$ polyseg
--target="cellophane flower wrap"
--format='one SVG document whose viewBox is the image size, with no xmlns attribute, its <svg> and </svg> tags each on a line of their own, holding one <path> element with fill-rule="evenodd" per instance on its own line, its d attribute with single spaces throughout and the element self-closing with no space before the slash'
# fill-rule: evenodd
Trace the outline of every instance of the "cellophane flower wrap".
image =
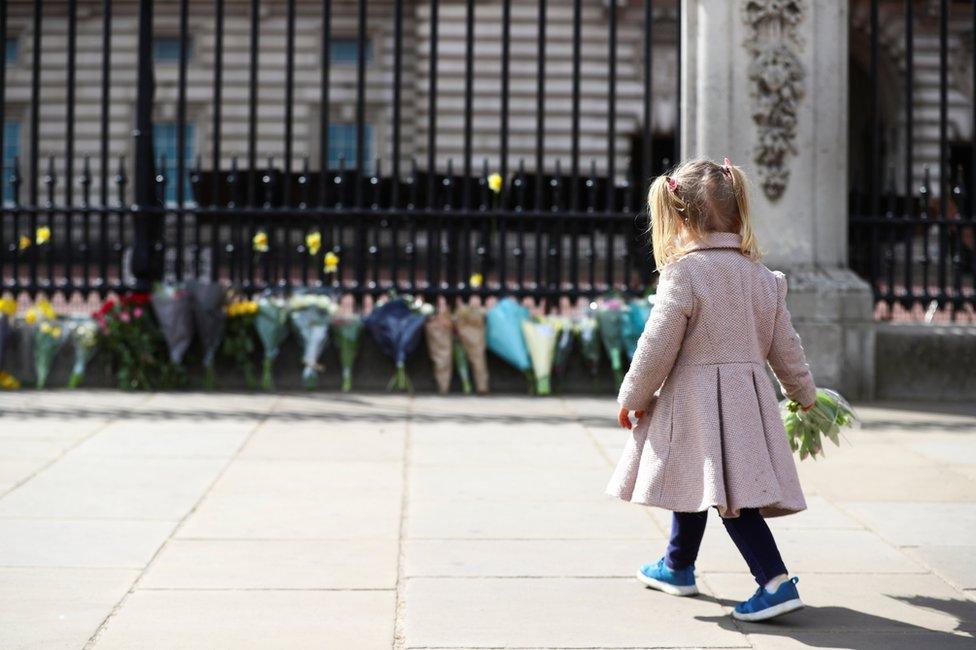
<svg viewBox="0 0 976 650">
<path fill-rule="evenodd" d="M 183 287 L 161 283 L 156 285 L 152 294 L 151 303 L 169 352 L 169 356 L 171 363 L 178 365 L 182 363 L 183 358 L 192 343 L 194 327 L 192 306 L 190 293 Z"/>
<path fill-rule="evenodd" d="M 322 369 L 320 359 L 328 342 L 330 321 L 338 306 L 330 295 L 318 293 L 299 293 L 291 297 L 288 305 L 291 324 L 301 343 L 303 368 L 302 375 L 303 386 L 307 389 L 314 389 L 318 384 L 319 373 Z"/>
<path fill-rule="evenodd" d="M 598 377 L 601 354 L 601 342 L 599 334 L 599 326 L 595 317 L 586 313 L 574 321 L 574 331 L 578 340 L 581 354 L 585 365 L 590 374 L 594 378 Z"/>
<path fill-rule="evenodd" d="M 98 325 L 92 317 L 83 317 L 74 320 L 70 327 L 70 338 L 74 356 L 72 368 L 67 387 L 75 390 L 84 380 L 88 364 L 96 352 L 98 343 Z"/>
<path fill-rule="evenodd" d="M 196 332 L 202 346 L 204 373 L 204 386 L 207 390 L 214 388 L 214 367 L 216 355 L 221 346 L 226 316 L 225 304 L 226 296 L 226 289 L 218 282 L 204 282 L 195 280 L 187 283 L 187 288 L 191 297 L 193 317 Z"/>
<path fill-rule="evenodd" d="M 469 395 L 472 391 L 472 387 L 470 365 L 464 348 L 456 336 L 452 340 L 453 365 L 456 370 L 462 386 L 462 392 Z"/>
<path fill-rule="evenodd" d="M 625 313 L 622 301 L 615 296 L 601 300 L 598 304 L 595 313 L 599 326 L 600 337 L 610 362 L 615 380 L 615 385 L 618 389 L 623 379 L 623 362 L 622 355 L 624 354 L 623 325 Z"/>
<path fill-rule="evenodd" d="M 226 316 L 224 334 L 220 349 L 222 356 L 230 360 L 243 376 L 247 388 L 254 389 L 259 387 L 257 378 L 255 362 L 256 343 L 254 339 L 255 335 L 255 321 L 259 305 L 254 301 L 238 297 L 229 301 L 224 310 Z"/>
<path fill-rule="evenodd" d="M 43 319 L 36 325 L 33 340 L 33 353 L 36 377 L 36 386 L 39 390 L 44 388 L 54 359 L 64 343 L 66 338 L 63 326 L 58 320 L 51 320 Z"/>
<path fill-rule="evenodd" d="M 11 319 L 15 316 L 17 304 L 13 298 L 7 296 L 0 298 L 0 377 L 8 386 L 13 387 L 16 380 L 2 370 L 6 346 L 12 331 Z M 0 385 L 0 389 L 6 386 Z"/>
<path fill-rule="evenodd" d="M 633 359 L 639 339 L 642 334 L 653 305 L 653 295 L 643 298 L 631 300 L 627 306 L 623 321 L 623 330 L 622 334 L 624 345 L 628 359 Z"/>
<path fill-rule="evenodd" d="M 341 390 L 346 393 L 352 389 L 353 368 L 358 354 L 363 328 L 363 320 L 361 316 L 354 314 L 336 314 L 332 320 L 332 329 L 333 339 L 338 352 L 341 368 Z"/>
<path fill-rule="evenodd" d="M 558 319 L 544 316 L 531 318 L 521 323 L 522 331 L 529 352 L 535 383 L 535 394 L 542 396 L 551 394 L 551 377 L 553 364 L 561 323 Z"/>
<path fill-rule="evenodd" d="M 486 318 L 486 341 L 488 349 L 500 357 L 516 369 L 525 374 L 530 392 L 534 389 L 534 383 L 531 376 L 531 362 L 522 329 L 522 323 L 529 318 L 529 313 L 527 308 L 520 304 L 513 298 L 507 297 L 495 304 L 488 312 Z"/>
<path fill-rule="evenodd" d="M 557 340 L 552 372 L 553 376 L 561 379 L 566 373 L 573 348 L 574 334 L 573 322 L 569 318 L 563 317 L 553 317 L 558 319 L 560 324 L 560 328 Z"/>
<path fill-rule="evenodd" d="M 780 403 L 780 408 L 791 449 L 799 454 L 801 460 L 823 454 L 823 436 L 839 447 L 842 429 L 860 427 L 860 421 L 850 404 L 838 392 L 828 389 L 818 389 L 813 407 L 809 410 L 804 412 L 801 405 L 793 400 L 785 399 Z"/>
<path fill-rule="evenodd" d="M 453 323 L 449 313 L 445 311 L 441 311 L 430 317 L 424 325 L 424 330 L 428 353 L 432 363 L 435 382 L 439 393 L 444 394 L 449 393 L 453 368 L 454 340 Z"/>
<path fill-rule="evenodd" d="M 480 394 L 487 394 L 489 390 L 489 375 L 486 351 L 486 332 L 485 309 L 479 305 L 465 305 L 457 308 L 454 315 L 455 327 L 458 341 L 463 348 L 468 365 L 471 371 L 475 390 Z"/>
<path fill-rule="evenodd" d="M 412 392 L 413 388 L 405 369 L 406 360 L 419 346 L 425 322 L 433 313 L 433 306 L 420 300 L 407 296 L 394 296 L 374 309 L 364 320 L 364 325 L 387 355 L 394 359 L 396 367 L 395 372 L 388 385 L 388 390 L 395 390 Z"/>
<path fill-rule="evenodd" d="M 273 365 L 280 351 L 280 347 L 287 336 L 288 330 L 288 304 L 282 297 L 270 295 L 264 295 L 257 300 L 257 311 L 254 322 L 255 328 L 264 350 L 261 385 L 264 390 L 274 390 L 273 371 Z"/>
</svg>

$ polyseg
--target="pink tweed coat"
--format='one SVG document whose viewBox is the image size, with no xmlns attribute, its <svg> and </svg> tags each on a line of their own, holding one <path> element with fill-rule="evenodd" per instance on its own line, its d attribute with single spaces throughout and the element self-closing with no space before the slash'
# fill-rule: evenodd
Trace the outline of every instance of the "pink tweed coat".
<svg viewBox="0 0 976 650">
<path fill-rule="evenodd" d="M 655 304 L 617 399 L 623 408 L 646 411 L 634 427 L 606 491 L 624 500 L 680 512 L 698 512 L 716 505 L 722 517 L 737 517 L 741 508 L 759 508 L 764 517 L 796 513 L 806 507 L 766 363 L 770 364 L 786 395 L 805 405 L 815 400 L 815 387 L 801 344 L 786 307 L 786 277 L 740 254 L 741 236 L 731 233 L 712 233 L 662 271 Z"/>
</svg>

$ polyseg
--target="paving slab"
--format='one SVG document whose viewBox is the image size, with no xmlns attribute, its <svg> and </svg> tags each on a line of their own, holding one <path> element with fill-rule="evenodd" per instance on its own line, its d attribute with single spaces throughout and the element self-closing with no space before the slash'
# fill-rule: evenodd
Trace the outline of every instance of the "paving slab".
<svg viewBox="0 0 976 650">
<path fill-rule="evenodd" d="M 927 438 L 913 442 L 908 445 L 910 449 L 926 457 L 943 464 L 976 465 L 976 434 L 955 434 L 942 436 L 935 440 Z"/>
<path fill-rule="evenodd" d="M 864 522 L 867 526 L 894 544 L 902 546 L 923 546 L 937 540 L 940 544 L 970 546 L 976 544 L 976 503 L 920 503 L 905 501 L 888 501 L 884 502 L 841 502 L 842 507 Z M 911 493 L 902 493 L 909 497 Z"/>
<path fill-rule="evenodd" d="M 844 650 L 855 648 L 859 650 L 960 650 L 974 648 L 974 640 L 970 635 L 963 633 L 939 633 L 869 632 L 865 633 L 854 631 L 839 633 L 822 633 L 794 630 L 787 626 L 771 627 L 774 631 L 763 633 L 749 633 L 747 637 L 752 646 L 759 650 L 790 650 L 816 648 Z"/>
<path fill-rule="evenodd" d="M 214 486 L 211 494 L 216 496 L 277 494 L 281 496 L 294 495 L 298 497 L 317 494 L 332 500 L 339 500 L 346 496 L 363 496 L 367 495 L 388 496 L 398 499 L 402 489 L 403 473 L 401 464 L 392 462 L 334 462 L 297 460 L 237 459 L 222 475 Z"/>
<path fill-rule="evenodd" d="M 120 601 L 138 576 L 138 571 L 117 569 L 46 568 L 42 567 L 20 568 L 0 567 L 0 646 L 6 650 L 68 649 L 73 650 L 83 648 L 116 603 Z"/>
<path fill-rule="evenodd" d="M 976 632 L 976 604 L 936 576 L 929 574 L 829 574 L 805 573 L 800 575 L 799 592 L 807 608 L 782 618 L 780 625 L 789 626 L 790 630 L 821 633 L 833 631 L 886 632 L 916 633 L 925 632 Z M 703 578 L 710 592 L 728 608 L 752 594 L 756 587 L 751 575 L 744 573 L 706 573 Z M 738 622 L 738 628 L 748 633 L 763 633 L 765 624 Z"/>
<path fill-rule="evenodd" d="M 406 536 L 410 538 L 455 539 L 631 539 L 642 540 L 660 538 L 660 532 L 649 517 L 639 515 L 626 504 L 610 501 L 578 501 L 444 500 L 427 499 L 411 501 L 408 506 L 405 525 Z"/>
<path fill-rule="evenodd" d="M 318 425 L 313 427 L 276 424 L 263 424 L 248 441 L 239 457 L 245 460 L 289 460 L 355 462 L 367 458 L 373 461 L 398 463 L 403 459 L 406 422 L 401 422 L 354 429 L 347 425 L 333 427 Z"/>
<path fill-rule="evenodd" d="M 406 581 L 404 630 L 407 648 L 541 648 L 545 647 L 574 648 L 749 647 L 741 633 L 716 624 L 702 625 L 695 617 L 721 615 L 721 607 L 713 601 L 701 598 L 676 598 L 644 588 L 634 579 L 607 579 L 539 578 L 519 579 L 479 578 L 411 578 Z M 667 624 L 652 624 L 662 612 L 667 612 Z"/>
<path fill-rule="evenodd" d="M 451 498 L 460 500 L 505 499 L 528 501 L 608 501 L 612 499 L 604 491 L 612 474 L 607 466 L 567 468 L 563 467 L 527 467 L 514 465 L 489 467 L 473 466 L 464 467 L 452 466 L 415 466 L 410 470 L 408 495 L 411 501 Z"/>
<path fill-rule="evenodd" d="M 60 460 L 22 486 L 0 499 L 0 517 L 152 519 L 177 521 L 186 515 L 213 481 L 226 463 L 225 459 L 115 458 L 88 458 L 69 456 Z"/>
<path fill-rule="evenodd" d="M 817 461 L 816 465 L 800 462 L 799 469 L 801 483 L 805 491 L 833 500 L 868 501 L 887 501 L 892 499 L 892 495 L 911 495 L 911 500 L 933 502 L 976 501 L 976 482 L 953 472 L 949 472 L 935 464 L 922 466 L 907 464 L 867 465 L 838 465 Z"/>
<path fill-rule="evenodd" d="M 906 548 L 905 552 L 933 570 L 937 574 L 958 588 L 967 589 L 976 589 L 976 539 L 970 539 L 972 545 L 963 546 L 927 545 L 910 548 Z"/>
<path fill-rule="evenodd" d="M 486 577 L 621 577 L 632 578 L 642 564 L 657 560 L 666 540 L 649 538 L 637 540 L 410 540 L 404 542 L 404 575 L 411 577 L 419 576 Z"/>
<path fill-rule="evenodd" d="M 204 422 L 188 420 L 149 421 L 145 420 L 128 420 L 113 422 L 78 446 L 73 455 L 79 457 L 123 458 L 127 457 L 142 458 L 166 457 L 185 458 L 229 458 L 235 454 L 256 424 L 252 421 L 218 421 Z"/>
<path fill-rule="evenodd" d="M 192 540 L 174 539 L 166 545 L 140 582 L 140 588 L 149 589 L 391 589 L 395 587 L 397 575 L 398 544 L 397 540 Z"/>
<path fill-rule="evenodd" d="M 395 597 L 393 591 L 236 591 L 138 590 L 127 598 L 120 610 L 110 619 L 94 645 L 99 650 L 119 649 L 126 650 L 179 648 L 194 649 L 232 648 L 236 650 L 275 648 L 323 648 L 339 650 L 359 650 L 388 649 L 392 646 Z"/>
<path fill-rule="evenodd" d="M 27 457 L 19 459 L 0 459 L 0 495 L 29 478 L 50 461 L 42 458 L 32 458 Z"/>
<path fill-rule="evenodd" d="M 573 436 L 555 445 L 526 441 L 504 445 L 495 444 L 489 435 L 473 441 L 463 440 L 447 442 L 413 438 L 411 443 L 410 456 L 411 464 L 416 466 L 437 465 L 457 468 L 474 467 L 489 467 L 512 468 L 519 467 L 576 469 L 581 468 L 600 468 L 606 475 L 606 461 L 583 431 Z"/>
<path fill-rule="evenodd" d="M 773 531 L 792 529 L 803 529 L 808 531 L 830 529 L 863 529 L 864 525 L 829 502 L 826 498 L 806 493 L 805 498 L 807 505 L 807 509 L 798 513 L 766 519 L 767 523 Z M 650 506 L 647 510 L 651 515 L 662 527 L 665 532 L 670 530 L 673 512 Z M 722 526 L 717 512 L 714 508 L 709 510 L 708 526 L 720 530 Z"/>
<path fill-rule="evenodd" d="M 0 518 L 0 566 L 78 567 L 87 568 L 144 568 L 159 548 L 175 528 L 175 522 L 113 519 L 68 520 Z"/>
</svg>

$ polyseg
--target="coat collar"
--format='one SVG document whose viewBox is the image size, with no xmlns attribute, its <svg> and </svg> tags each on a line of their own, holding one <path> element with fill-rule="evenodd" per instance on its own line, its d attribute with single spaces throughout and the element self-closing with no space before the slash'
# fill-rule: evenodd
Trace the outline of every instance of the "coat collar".
<svg viewBox="0 0 976 650">
<path fill-rule="evenodd" d="M 686 248 L 687 251 L 709 249 L 741 249 L 742 241 L 742 236 L 736 233 L 724 232 L 710 232 L 704 237 L 689 244 Z"/>
</svg>

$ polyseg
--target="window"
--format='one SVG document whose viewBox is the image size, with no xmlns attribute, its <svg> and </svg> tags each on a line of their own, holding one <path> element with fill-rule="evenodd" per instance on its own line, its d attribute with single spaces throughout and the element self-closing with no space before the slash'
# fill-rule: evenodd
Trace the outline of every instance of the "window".
<svg viewBox="0 0 976 650">
<path fill-rule="evenodd" d="M 179 37 L 161 36 L 156 36 L 153 41 L 154 55 L 155 61 L 162 63 L 173 63 L 175 64 L 180 62 L 180 47 L 181 43 Z M 193 59 L 193 40 L 188 35 L 187 40 L 187 61 Z"/>
<path fill-rule="evenodd" d="M 4 203 L 14 203 L 14 190 L 9 180 L 14 170 L 14 159 L 20 155 L 20 145 L 21 125 L 19 121 L 8 121 L 3 124 L 4 136 L 2 158 L 2 178 L 0 178 L 0 186 L 3 190 L 2 199 Z"/>
<path fill-rule="evenodd" d="M 180 181 L 177 177 L 178 153 L 178 145 L 177 138 L 178 130 L 176 122 L 164 122 L 153 125 L 153 140 L 157 162 L 157 166 L 161 167 L 165 157 L 166 191 L 164 199 L 166 203 L 175 203 L 177 196 L 177 185 Z M 184 127 L 185 140 L 183 156 L 184 162 L 184 176 L 182 180 L 185 200 L 191 201 L 190 169 L 194 163 L 195 151 L 194 135 L 195 131 L 195 124 L 187 123 Z"/>
<path fill-rule="evenodd" d="M 5 43 L 6 47 L 5 52 L 5 61 L 7 65 L 19 63 L 20 55 L 20 40 L 16 37 L 10 37 L 8 36 Z"/>
<path fill-rule="evenodd" d="M 328 145 L 328 160 L 329 168 L 334 169 L 338 168 L 340 157 L 344 160 L 346 169 L 354 168 L 357 164 L 356 149 L 356 140 L 357 130 L 355 124 L 334 124 L 329 124 L 328 131 L 329 140 Z M 364 167 L 368 169 L 371 158 L 372 142 L 372 129 L 371 125 L 365 125 L 364 136 L 364 150 L 367 161 Z"/>
<path fill-rule="evenodd" d="M 333 63 L 348 64 L 353 64 L 358 62 L 359 50 L 358 38 L 334 38 L 330 45 L 330 58 Z M 372 59 L 372 53 L 371 40 L 366 40 L 365 61 L 369 63 Z"/>
</svg>

